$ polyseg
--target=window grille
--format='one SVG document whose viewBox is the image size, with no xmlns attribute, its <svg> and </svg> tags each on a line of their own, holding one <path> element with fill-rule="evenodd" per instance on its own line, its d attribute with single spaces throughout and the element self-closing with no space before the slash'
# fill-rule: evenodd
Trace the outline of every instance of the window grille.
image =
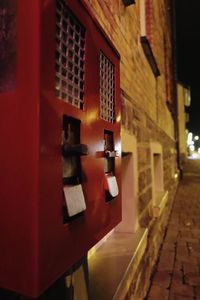
<svg viewBox="0 0 200 300">
<path fill-rule="evenodd" d="M 84 77 L 85 49 L 85 29 L 80 23 L 74 15 L 65 4 L 63 0 L 56 0 L 56 52 L 55 56 L 56 64 L 56 96 L 61 99 L 67 102 L 80 109 L 83 109 L 84 103 Z"/>
<path fill-rule="evenodd" d="M 100 117 L 105 120 L 109 122 L 114 123 L 115 119 L 115 70 L 114 66 L 108 58 L 101 52 L 100 53 Z"/>
</svg>

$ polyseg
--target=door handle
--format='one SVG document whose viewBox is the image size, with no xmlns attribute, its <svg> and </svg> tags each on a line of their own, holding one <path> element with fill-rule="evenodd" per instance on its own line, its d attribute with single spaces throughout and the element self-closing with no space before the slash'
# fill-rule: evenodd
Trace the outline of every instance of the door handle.
<svg viewBox="0 0 200 300">
<path fill-rule="evenodd" d="M 76 144 L 72 145 L 67 143 L 64 143 L 62 146 L 62 154 L 65 158 L 66 157 L 73 155 L 80 156 L 84 155 L 88 155 L 88 146 L 85 144 Z"/>
</svg>

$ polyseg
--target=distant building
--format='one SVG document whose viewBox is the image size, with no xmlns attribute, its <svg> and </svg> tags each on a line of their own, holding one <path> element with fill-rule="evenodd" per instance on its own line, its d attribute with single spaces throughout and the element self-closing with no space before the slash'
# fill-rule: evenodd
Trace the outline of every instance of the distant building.
<svg viewBox="0 0 200 300">
<path fill-rule="evenodd" d="M 181 166 L 184 162 L 188 154 L 187 145 L 187 138 L 186 125 L 189 121 L 189 115 L 190 114 L 186 113 L 185 108 L 190 106 L 191 102 L 190 88 L 180 83 L 178 83 L 177 88 L 177 99 L 178 113 L 177 111 L 178 117 L 177 116 L 178 122 L 178 136 L 179 144 L 180 162 Z"/>
</svg>

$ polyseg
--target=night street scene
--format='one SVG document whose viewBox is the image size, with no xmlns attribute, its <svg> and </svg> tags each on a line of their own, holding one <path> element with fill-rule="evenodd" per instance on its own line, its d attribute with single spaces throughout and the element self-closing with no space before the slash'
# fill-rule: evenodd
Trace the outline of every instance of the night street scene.
<svg viewBox="0 0 200 300">
<path fill-rule="evenodd" d="M 19 0 L 0 0 L 0 135 L 1 139 L 0 172 L 0 300 L 200 300 L 200 86 L 198 72 L 200 68 L 200 1 L 172 0 Z"/>
</svg>

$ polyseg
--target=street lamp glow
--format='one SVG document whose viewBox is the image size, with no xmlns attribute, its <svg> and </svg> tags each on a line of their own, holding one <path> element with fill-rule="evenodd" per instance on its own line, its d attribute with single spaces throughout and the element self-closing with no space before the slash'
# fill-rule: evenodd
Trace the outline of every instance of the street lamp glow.
<svg viewBox="0 0 200 300">
<path fill-rule="evenodd" d="M 193 139 L 193 135 L 190 131 L 188 134 L 187 141 L 187 145 L 191 145 L 191 143 Z"/>
<path fill-rule="evenodd" d="M 196 140 L 199 140 L 199 136 L 196 136 L 195 135 L 194 140 L 198 141 Z"/>
<path fill-rule="evenodd" d="M 189 147 L 191 151 L 194 151 L 195 149 L 194 145 L 190 145 Z"/>
</svg>

